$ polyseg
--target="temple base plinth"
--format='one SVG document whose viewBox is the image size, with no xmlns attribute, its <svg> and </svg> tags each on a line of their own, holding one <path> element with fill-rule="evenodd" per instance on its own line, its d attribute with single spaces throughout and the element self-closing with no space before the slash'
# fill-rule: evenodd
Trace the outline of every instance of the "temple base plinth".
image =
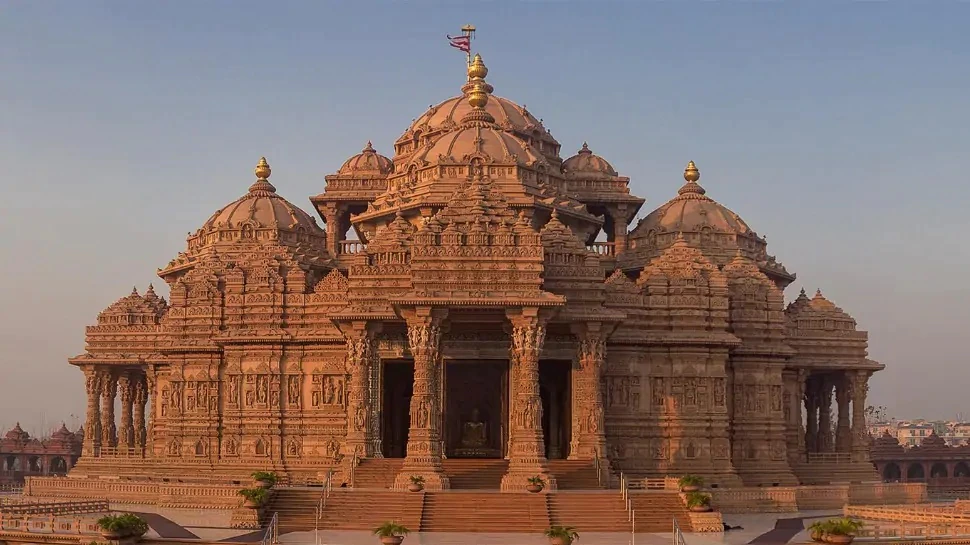
<svg viewBox="0 0 970 545">
<path fill-rule="evenodd" d="M 406 490 L 411 483 L 411 476 L 424 478 L 423 485 L 425 490 L 430 491 L 445 490 L 450 488 L 450 482 L 441 465 L 440 459 L 427 459 L 409 460 L 407 458 L 400 473 L 395 477 L 393 489 L 398 490 Z"/>
</svg>

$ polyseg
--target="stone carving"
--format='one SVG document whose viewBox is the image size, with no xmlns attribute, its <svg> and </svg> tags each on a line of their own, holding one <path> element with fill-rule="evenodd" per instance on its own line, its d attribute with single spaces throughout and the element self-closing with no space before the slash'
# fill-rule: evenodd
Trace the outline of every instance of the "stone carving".
<svg viewBox="0 0 970 545">
<path fill-rule="evenodd" d="M 86 331 L 87 352 L 70 361 L 83 370 L 87 397 L 83 454 L 89 476 L 116 470 L 184 474 L 221 445 L 220 472 L 251 472 L 254 457 L 295 476 L 316 472 L 350 456 L 379 457 L 383 437 L 398 437 L 407 475 L 425 475 L 429 490 L 447 486 L 440 465 L 445 437 L 475 448 L 486 437 L 509 456 L 509 477 L 502 486 L 519 490 L 524 476 L 547 475 L 545 443 L 555 437 L 571 441 L 548 453 L 584 460 L 609 456 L 610 469 L 652 477 L 693 471 L 724 485 L 796 484 L 818 460 L 836 460 L 839 469 L 864 468 L 868 456 L 863 413 L 869 375 L 882 367 L 866 358 L 867 338 L 849 315 L 819 293 L 811 298 L 803 293 L 786 308 L 782 290 L 795 279 L 767 250 L 767 241 L 700 187 L 700 171 L 690 162 L 677 195 L 628 229 L 643 200 L 629 193 L 629 181 L 587 149 L 561 162 L 558 142 L 525 109 L 491 95 L 480 59 L 469 70 L 466 92 L 416 121 L 388 154 L 402 158 L 400 166 L 368 145 L 326 180 L 326 191 L 312 199 L 327 227 L 276 193 L 268 163 L 261 159 L 244 195 L 218 211 L 188 238 L 186 248 L 158 273 L 170 287 L 170 302 L 149 291 L 127 295 L 107 307 Z M 489 412 L 487 423 L 449 412 L 445 361 L 509 359 L 508 390 L 494 394 L 508 410 Z M 833 423 L 820 384 L 822 377 L 838 382 L 850 377 L 837 405 L 851 407 Z M 567 366 L 564 406 L 544 411 L 542 394 Z M 413 385 L 400 385 L 402 375 L 382 375 L 384 364 L 414 365 Z M 342 240 L 346 232 L 364 233 L 366 241 Z"/>
</svg>

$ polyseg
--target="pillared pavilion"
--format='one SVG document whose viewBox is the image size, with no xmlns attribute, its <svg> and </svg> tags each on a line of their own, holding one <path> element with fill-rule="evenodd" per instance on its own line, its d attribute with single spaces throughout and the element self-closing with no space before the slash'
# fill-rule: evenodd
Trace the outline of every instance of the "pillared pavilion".
<svg viewBox="0 0 970 545">
<path fill-rule="evenodd" d="M 309 198 L 325 225 L 279 195 L 263 158 L 245 195 L 218 210 L 188 238 L 186 249 L 157 273 L 172 293 L 168 302 L 153 291 L 134 291 L 106 308 L 86 331 L 86 351 L 69 361 L 84 372 L 88 404 L 81 460 L 72 473 L 244 475 L 256 469 L 273 469 L 296 483 L 370 459 L 404 458 L 393 486 L 401 487 L 413 475 L 423 476 L 429 490 L 450 487 L 443 458 L 486 458 L 508 461 L 501 489 L 519 490 L 536 474 L 556 488 L 550 460 L 576 460 L 642 477 L 697 474 L 722 487 L 875 479 L 864 418 L 868 378 L 883 366 L 867 358 L 867 335 L 850 316 L 820 294 L 800 294 L 786 308 L 782 293 L 796 277 L 767 252 L 766 241 L 733 212 L 707 195 L 694 162 L 688 163 L 678 190 L 674 178 L 667 184 L 673 197 L 629 229 L 645 200 L 630 193 L 629 180 L 584 143 L 576 155 L 561 159 L 561 145 L 527 108 L 493 94 L 481 56 L 475 56 L 460 94 L 426 110 L 393 144 L 393 159 L 381 155 L 369 144 L 326 179 L 324 192 Z"/>
</svg>

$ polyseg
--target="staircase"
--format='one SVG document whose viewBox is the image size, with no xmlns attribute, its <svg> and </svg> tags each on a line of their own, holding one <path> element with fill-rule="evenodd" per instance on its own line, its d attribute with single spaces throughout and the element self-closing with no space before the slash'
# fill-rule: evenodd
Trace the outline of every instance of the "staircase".
<svg viewBox="0 0 970 545">
<path fill-rule="evenodd" d="M 620 492 L 582 493 L 561 492 L 548 495 L 549 499 L 550 516 L 552 524 L 573 527 L 579 532 L 630 532 L 631 526 Z M 668 517 L 667 528 L 669 532 L 670 521 Z"/>
<path fill-rule="evenodd" d="M 401 471 L 404 463 L 404 459 L 392 458 L 378 458 L 374 459 L 362 459 L 354 471 L 354 487 L 364 489 L 389 489 L 393 486 L 395 478 Z"/>
<path fill-rule="evenodd" d="M 392 521 L 405 526 L 413 531 L 417 531 L 421 522 L 424 499 L 424 493 L 409 493 L 393 491 L 334 489 L 331 493 L 319 522 L 319 529 L 336 530 L 372 530 L 384 522 Z M 279 489 L 268 509 L 279 513 L 280 534 L 296 531 L 314 530 L 316 511 L 320 495 L 318 491 L 307 491 L 296 489 Z"/>
<path fill-rule="evenodd" d="M 508 461 L 501 459 L 447 459 L 442 462 L 443 470 L 449 479 L 451 489 L 460 490 L 499 490 L 502 479 L 508 468 Z"/>
<path fill-rule="evenodd" d="M 316 512 L 323 489 L 276 488 L 272 499 L 265 509 L 267 513 L 279 513 L 279 533 L 310 530 L 314 529 Z"/>
<path fill-rule="evenodd" d="M 677 491 L 631 491 L 629 495 L 632 507 L 636 512 L 636 532 L 669 532 L 671 528 L 671 518 L 675 518 L 682 531 L 687 532 L 692 531 L 689 512 Z"/>
<path fill-rule="evenodd" d="M 550 473 L 555 477 L 558 490 L 594 490 L 608 488 L 599 484 L 595 463 L 590 460 L 548 460 L 548 466 Z"/>
<path fill-rule="evenodd" d="M 420 528 L 422 532 L 436 531 L 449 532 L 542 532 L 549 528 L 550 522 L 546 494 L 482 492 L 457 492 L 446 492 L 426 493 L 425 504 Z"/>
</svg>

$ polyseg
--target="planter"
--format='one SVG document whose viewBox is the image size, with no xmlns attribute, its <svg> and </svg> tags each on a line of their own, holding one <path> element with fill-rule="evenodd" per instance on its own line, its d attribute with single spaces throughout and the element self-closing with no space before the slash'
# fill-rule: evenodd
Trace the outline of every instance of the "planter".
<svg viewBox="0 0 970 545">
<path fill-rule="evenodd" d="M 826 543 L 834 545 L 847 545 L 853 542 L 854 536 L 848 535 L 824 534 L 821 539 Z"/>
<path fill-rule="evenodd" d="M 708 505 L 697 505 L 689 508 L 691 512 L 709 512 L 713 509 Z"/>
<path fill-rule="evenodd" d="M 255 509 L 260 507 L 260 503 L 257 502 L 252 500 L 248 499 L 244 501 L 244 507 L 252 509 Z"/>
<path fill-rule="evenodd" d="M 823 541 L 823 537 L 822 533 L 818 530 L 817 529 L 813 529 L 810 534 L 810 537 L 813 541 L 817 542 L 821 542 Z"/>
<path fill-rule="evenodd" d="M 531 484 L 527 485 L 526 490 L 531 493 L 537 493 L 542 491 L 543 487 L 539 485 L 534 484 Z"/>
<path fill-rule="evenodd" d="M 695 485 L 687 485 L 689 486 L 685 486 L 681 487 L 681 491 L 685 493 L 696 492 L 700 491 L 702 487 Z"/>
<path fill-rule="evenodd" d="M 423 490 L 424 486 L 420 484 L 415 484 L 413 483 L 408 486 L 408 491 L 413 492 L 419 492 Z"/>
<path fill-rule="evenodd" d="M 400 545 L 405 537 L 401 536 L 388 536 L 386 537 L 381 537 L 380 540 L 383 545 Z"/>
<path fill-rule="evenodd" d="M 103 530 L 99 533 L 106 539 L 111 540 L 118 540 L 124 537 L 122 533 L 118 531 Z"/>
<path fill-rule="evenodd" d="M 571 545 L 572 541 L 571 539 L 560 537 L 555 537 L 553 538 L 549 538 L 550 545 Z"/>
</svg>

